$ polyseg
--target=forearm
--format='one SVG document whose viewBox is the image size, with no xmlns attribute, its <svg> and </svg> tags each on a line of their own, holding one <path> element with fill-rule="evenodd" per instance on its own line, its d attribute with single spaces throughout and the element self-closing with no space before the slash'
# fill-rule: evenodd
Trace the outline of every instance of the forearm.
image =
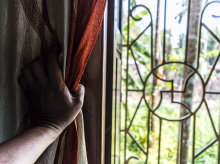
<svg viewBox="0 0 220 164">
<path fill-rule="evenodd" d="M 84 92 L 84 86 L 79 85 L 75 91 L 71 94 L 68 89 L 63 78 L 62 72 L 57 61 L 58 57 L 58 47 L 54 45 L 50 47 L 47 56 L 42 55 L 36 58 L 29 64 L 22 68 L 21 74 L 18 78 L 18 82 L 24 94 L 27 98 L 28 102 L 28 110 L 29 114 L 28 116 L 33 126 L 14 138 L 1 144 L 0 145 L 0 164 L 33 164 L 43 152 L 61 133 L 76 117 L 83 104 Z"/>
<path fill-rule="evenodd" d="M 22 164 L 20 163 L 26 164 L 30 164 L 34 163 L 47 147 L 59 136 L 60 132 L 57 131 L 46 127 L 42 127 L 38 126 L 39 127 L 34 127 L 30 128 L 17 136 L 1 144 L 0 145 L 0 163 L 3 164 Z"/>
</svg>

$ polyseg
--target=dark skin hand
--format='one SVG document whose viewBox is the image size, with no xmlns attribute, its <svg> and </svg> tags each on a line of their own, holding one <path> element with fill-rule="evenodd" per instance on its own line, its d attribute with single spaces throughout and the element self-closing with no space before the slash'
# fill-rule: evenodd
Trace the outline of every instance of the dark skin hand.
<svg viewBox="0 0 220 164">
<path fill-rule="evenodd" d="M 29 164 L 34 163 L 43 152 L 62 132 L 76 117 L 81 108 L 83 104 L 84 94 L 84 87 L 80 84 L 75 92 L 71 95 L 66 85 L 62 76 L 62 73 L 57 61 L 58 55 L 58 49 L 56 45 L 51 47 L 47 57 L 43 56 L 40 56 L 35 59 L 29 64 L 22 69 L 21 74 L 18 79 L 18 82 L 26 97 L 28 101 L 28 113 L 31 120 L 31 124 L 29 128 L 17 136 L 5 142 L 0 144 L 0 164 Z"/>
</svg>

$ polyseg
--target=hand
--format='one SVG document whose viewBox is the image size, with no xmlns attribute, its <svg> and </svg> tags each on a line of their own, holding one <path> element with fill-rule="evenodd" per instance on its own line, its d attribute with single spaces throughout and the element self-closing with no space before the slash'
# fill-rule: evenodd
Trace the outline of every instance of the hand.
<svg viewBox="0 0 220 164">
<path fill-rule="evenodd" d="M 24 93 L 28 101 L 28 114 L 30 118 L 32 126 L 42 126 L 50 128 L 56 130 L 60 133 L 75 119 L 83 104 L 84 94 L 84 87 L 81 85 L 79 85 L 76 91 L 71 95 L 66 85 L 62 76 L 62 73 L 57 61 L 58 55 L 58 49 L 56 45 L 55 45 L 50 48 L 49 54 L 45 57 L 46 56 L 40 56 L 35 59 L 29 64 L 22 69 L 21 74 L 18 79 L 18 82 Z"/>
</svg>

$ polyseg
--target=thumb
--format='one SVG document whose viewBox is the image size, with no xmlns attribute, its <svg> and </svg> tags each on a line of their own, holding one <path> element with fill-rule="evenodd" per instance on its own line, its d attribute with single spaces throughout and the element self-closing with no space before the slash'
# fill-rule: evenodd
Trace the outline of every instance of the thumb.
<svg viewBox="0 0 220 164">
<path fill-rule="evenodd" d="M 78 100 L 82 106 L 84 100 L 85 90 L 84 86 L 80 84 L 79 84 L 77 88 L 72 94 L 72 98 Z"/>
</svg>

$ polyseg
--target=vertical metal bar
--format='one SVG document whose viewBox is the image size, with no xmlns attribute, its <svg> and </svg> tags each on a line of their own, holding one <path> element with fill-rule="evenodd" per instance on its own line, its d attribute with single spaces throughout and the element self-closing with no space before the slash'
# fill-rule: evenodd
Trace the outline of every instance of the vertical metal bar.
<svg viewBox="0 0 220 164">
<path fill-rule="evenodd" d="M 160 18 L 160 2 L 161 4 L 160 0 L 157 0 L 157 14 L 156 19 L 157 17 L 156 22 L 156 31 L 155 46 L 155 56 L 156 60 L 159 60 L 159 53 L 156 52 L 159 52 L 159 44 L 156 44 L 161 40 L 159 39 L 160 35 L 160 31 L 159 27 L 160 23 L 159 21 L 161 20 L 157 18 Z"/>
<path fill-rule="evenodd" d="M 197 38 L 200 38 L 198 42 L 198 46 L 196 47 L 198 47 L 197 52 L 197 62 L 196 69 L 200 68 L 199 67 L 199 60 L 201 45 L 201 38 L 202 24 L 202 16 L 201 16 L 199 28 L 199 37 Z M 203 15 L 203 14 L 202 13 L 202 15 Z"/>
<path fill-rule="evenodd" d="M 180 139 L 179 143 L 180 141 L 179 152 L 179 164 L 183 163 L 182 162 L 182 146 L 183 132 L 183 121 L 180 121 Z"/>
<path fill-rule="evenodd" d="M 193 119 L 193 135 L 192 142 L 193 140 L 192 145 L 192 164 L 194 164 L 194 161 L 195 157 L 194 159 L 195 153 L 195 134 L 196 128 L 195 130 L 196 126 L 196 114 L 194 114 Z"/>
<path fill-rule="evenodd" d="M 153 62 L 154 64 L 153 59 L 154 59 L 153 56 L 153 22 L 151 22 L 151 70 L 153 70 L 154 66 L 154 65 Z"/>
<path fill-rule="evenodd" d="M 189 0 L 188 3 L 188 14 L 187 25 L 186 38 L 185 53 L 185 59 L 184 63 L 187 64 L 188 49 L 188 45 L 189 31 L 190 18 L 191 4 L 191 0 Z"/>
<path fill-rule="evenodd" d="M 162 124 L 162 120 L 160 117 L 160 121 L 159 132 L 159 139 L 158 152 L 158 164 L 160 164 L 160 154 L 161 140 L 161 136 Z"/>
<path fill-rule="evenodd" d="M 166 14 L 167 4 L 167 0 L 165 0 L 164 11 L 164 30 L 163 43 L 163 63 L 165 63 L 165 54 L 166 40 L 165 38 L 166 34 Z"/>
<path fill-rule="evenodd" d="M 119 145 L 119 164 L 121 163 L 121 157 L 120 159 L 121 155 L 121 137 L 122 139 L 121 130 L 121 115 L 122 107 L 121 109 L 122 103 L 122 62 L 120 62 L 120 99 L 119 104 L 120 102 L 120 106 L 119 110 L 120 108 L 119 117 L 119 125 L 120 129 L 119 134 L 120 132 L 119 136 L 120 140 Z M 123 1 L 122 2 L 123 4 Z M 122 54 L 121 55 L 122 57 Z M 122 61 L 122 58 L 121 59 Z"/>
<path fill-rule="evenodd" d="M 151 70 L 153 70 L 154 64 L 153 50 L 153 21 L 151 18 Z"/>
<path fill-rule="evenodd" d="M 172 104 L 174 101 L 174 97 L 173 93 L 174 89 L 174 84 L 173 86 L 174 81 L 172 79 L 171 86 L 171 100 Z"/>
<path fill-rule="evenodd" d="M 126 75 L 126 100 L 125 104 L 126 102 L 125 107 L 125 129 L 124 134 L 125 132 L 124 136 L 125 134 L 124 138 L 125 136 L 124 143 L 124 163 L 126 163 L 126 152 L 127 146 L 126 148 L 127 136 L 127 109 L 128 111 L 127 107 L 128 103 L 127 105 L 128 101 L 128 72 L 129 64 L 128 66 L 129 52 L 130 48 L 129 44 L 130 36 L 129 34 L 130 30 L 130 0 L 128 0 L 128 19 L 127 24 L 128 22 L 127 35 L 127 61 L 126 66 L 127 64 Z"/>
<path fill-rule="evenodd" d="M 220 143 L 218 139 L 218 159 L 217 164 L 220 164 L 220 153 L 219 155 L 220 151 Z"/>
<path fill-rule="evenodd" d="M 114 106 L 115 110 L 114 108 L 115 112 L 115 117 L 114 115 L 115 119 L 115 125 L 114 129 L 115 129 L 114 139 L 114 143 L 112 144 L 115 144 L 114 149 L 114 164 L 116 164 L 116 154 L 117 156 L 116 151 L 116 146 L 117 148 L 116 142 L 117 144 L 116 140 L 117 126 L 116 127 L 117 123 L 117 94 L 118 88 L 117 84 L 118 76 L 118 58 L 116 58 L 116 77 L 115 82 L 116 80 L 115 88 L 113 88 L 115 91 L 115 101 L 114 99 L 115 103 L 115 108 Z"/>
<path fill-rule="evenodd" d="M 149 150 L 149 142 L 150 128 L 150 123 L 151 113 L 149 108 L 148 110 L 148 117 L 147 130 L 148 131 L 147 138 L 147 145 L 146 158 L 145 164 L 147 164 L 148 160 Z"/>
<path fill-rule="evenodd" d="M 178 138 L 177 149 L 177 153 L 176 164 L 178 164 L 179 160 L 179 146 L 180 144 L 179 139 L 180 135 L 178 133 Z M 179 125 L 179 130 L 180 128 L 180 123 Z"/>
<path fill-rule="evenodd" d="M 218 159 L 217 163 L 220 164 L 220 153 L 219 155 L 220 151 L 220 141 L 218 139 Z M 218 121 L 219 130 L 218 133 L 220 133 L 220 102 L 219 105 L 219 121 L 218 119 L 219 123 Z"/>
</svg>

